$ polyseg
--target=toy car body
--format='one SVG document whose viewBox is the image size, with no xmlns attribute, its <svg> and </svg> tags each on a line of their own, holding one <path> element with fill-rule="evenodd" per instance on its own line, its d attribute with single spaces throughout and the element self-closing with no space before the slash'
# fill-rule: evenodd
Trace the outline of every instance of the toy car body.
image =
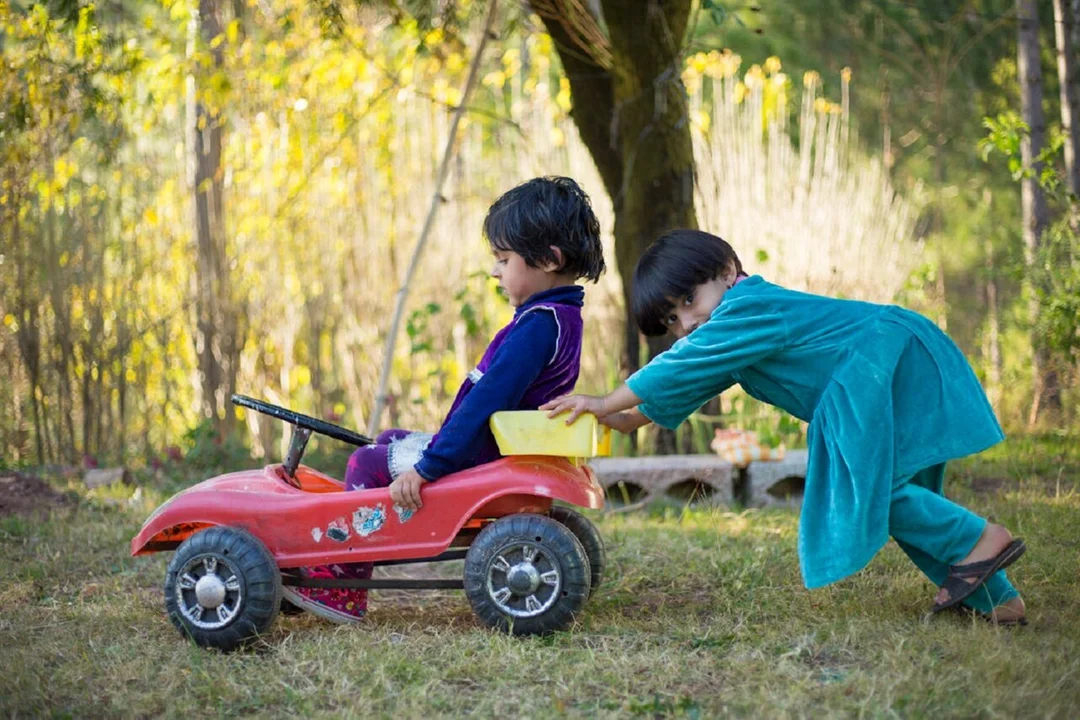
<svg viewBox="0 0 1080 720">
<path fill-rule="evenodd" d="M 565 626 L 578 613 L 604 570 L 604 549 L 598 533 L 585 517 L 553 501 L 594 509 L 603 507 L 603 492 L 590 468 L 578 459 L 537 454 L 513 455 L 445 477 L 423 488 L 424 506 L 415 512 L 394 505 L 387 488 L 346 492 L 342 482 L 298 463 L 312 431 L 363 446 L 371 441 L 346 429 L 238 395 L 234 402 L 294 424 L 292 445 L 284 463 L 213 477 L 181 492 L 155 510 L 132 541 L 132 555 L 176 550 L 165 579 L 166 608 L 174 625 L 200 645 L 230 650 L 269 629 L 281 603 L 281 584 L 321 587 L 464 588 L 476 613 L 486 624 L 520 634 L 547 633 Z M 503 454 L 530 449 L 522 437 L 535 436 L 532 448 L 551 453 L 576 444 L 572 452 L 582 452 L 582 438 L 595 433 L 592 417 L 575 430 L 565 430 L 561 420 L 548 421 L 537 413 L 499 413 L 492 423 Z M 310 579 L 293 570 L 306 566 L 359 562 L 390 564 L 465 558 L 464 580 Z"/>
</svg>

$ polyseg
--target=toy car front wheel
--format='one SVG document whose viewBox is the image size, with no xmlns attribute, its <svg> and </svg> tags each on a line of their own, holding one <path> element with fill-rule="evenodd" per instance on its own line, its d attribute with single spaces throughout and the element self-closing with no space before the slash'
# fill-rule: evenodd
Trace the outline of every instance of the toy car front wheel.
<svg viewBox="0 0 1080 720">
<path fill-rule="evenodd" d="M 472 543 L 466 556 L 464 586 L 471 605 L 481 621 L 490 626 L 519 635 L 544 634 L 562 629 L 571 623 L 588 598 L 591 574 L 587 555 L 580 542 L 569 528 L 550 518 L 531 514 L 519 514 L 503 518 L 486 527 Z"/>
<path fill-rule="evenodd" d="M 199 532 L 185 540 L 177 550 L 168 567 L 165 584 L 165 601 L 169 618 L 179 630 L 200 646 L 231 650 L 265 632 L 276 618 L 281 602 L 280 574 L 274 558 L 262 542 L 246 531 L 231 527 L 215 527 Z"/>
<path fill-rule="evenodd" d="M 564 525 L 573 532 L 581 544 L 588 558 L 591 572 L 590 587 L 590 594 L 595 591 L 602 581 L 606 566 L 606 550 L 602 539 L 596 527 L 582 514 L 570 508 L 562 506 L 553 506 L 548 513 L 550 517 Z"/>
</svg>

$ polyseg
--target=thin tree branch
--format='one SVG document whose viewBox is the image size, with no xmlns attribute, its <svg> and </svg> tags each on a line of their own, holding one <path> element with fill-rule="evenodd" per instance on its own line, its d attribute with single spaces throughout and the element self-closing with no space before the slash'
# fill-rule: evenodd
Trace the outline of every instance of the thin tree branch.
<svg viewBox="0 0 1080 720">
<path fill-rule="evenodd" d="M 397 336 L 399 331 L 411 283 L 431 231 L 438 208 L 442 200 L 442 189 L 450 170 L 451 162 L 457 147 L 457 130 L 465 110 L 466 103 L 477 80 L 482 57 L 492 31 L 498 0 L 490 0 L 488 14 L 469 71 L 461 96 L 462 102 L 453 116 L 426 219 L 412 256 L 401 287 L 396 296 L 395 309 L 386 343 L 375 407 L 369 417 L 368 432 L 370 436 L 375 434 L 387 401 L 387 390 Z"/>
</svg>

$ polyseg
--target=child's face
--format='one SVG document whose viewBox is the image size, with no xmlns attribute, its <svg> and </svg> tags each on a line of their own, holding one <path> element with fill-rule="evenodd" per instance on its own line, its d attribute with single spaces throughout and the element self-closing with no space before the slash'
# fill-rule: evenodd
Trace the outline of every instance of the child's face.
<svg viewBox="0 0 1080 720">
<path fill-rule="evenodd" d="M 556 275 L 554 268 L 536 267 L 529 266 L 521 255 L 513 251 L 501 250 L 493 250 L 495 258 L 492 276 L 498 279 L 512 306 L 517 307 L 527 300 L 531 295 L 554 287 Z"/>
<path fill-rule="evenodd" d="M 696 286 L 688 294 L 680 298 L 668 298 L 674 305 L 664 320 L 669 332 L 677 338 L 685 337 L 710 318 L 711 314 L 719 305 L 723 297 L 734 281 L 734 272 L 722 275 Z"/>
</svg>

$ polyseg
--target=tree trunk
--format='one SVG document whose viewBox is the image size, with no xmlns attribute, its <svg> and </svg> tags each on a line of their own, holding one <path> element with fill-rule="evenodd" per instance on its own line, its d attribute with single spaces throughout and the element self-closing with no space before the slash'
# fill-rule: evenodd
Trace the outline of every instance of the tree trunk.
<svg viewBox="0 0 1080 720">
<path fill-rule="evenodd" d="M 945 332 L 948 328 L 948 303 L 945 258 L 946 253 L 945 242 L 945 218 L 943 194 L 946 186 L 945 147 L 945 86 L 948 76 L 943 72 L 938 79 L 935 91 L 935 102 L 938 120 L 936 129 L 935 158 L 935 177 L 937 184 L 937 197 L 933 214 L 933 226 L 936 234 L 935 243 L 937 265 L 936 284 L 937 296 L 939 304 L 937 325 Z"/>
<path fill-rule="evenodd" d="M 1029 424 L 1035 424 L 1041 409 L 1057 410 L 1062 406 L 1056 374 L 1049 367 L 1049 352 L 1038 328 L 1039 305 L 1038 288 L 1033 285 L 1038 253 L 1043 233 L 1047 227 L 1049 214 L 1046 196 L 1038 181 L 1042 166 L 1037 160 L 1045 145 L 1046 125 L 1042 107 L 1043 93 L 1038 22 L 1034 0 L 1017 0 L 1018 40 L 1018 76 L 1021 92 L 1022 115 L 1031 132 L 1021 139 L 1021 152 L 1023 168 L 1030 171 L 1021 183 L 1023 231 L 1026 264 L 1028 269 L 1029 318 L 1032 324 L 1033 367 L 1034 397 L 1029 416 Z"/>
<path fill-rule="evenodd" d="M 324 390 L 321 357 L 321 340 L 326 327 L 327 309 L 326 296 L 323 292 L 316 297 L 306 301 L 305 306 L 307 318 L 308 344 L 308 365 L 310 373 L 310 382 L 316 414 L 325 413 L 327 409 L 323 394 Z"/>
<path fill-rule="evenodd" d="M 611 48 L 599 48 L 581 41 L 599 31 L 599 21 L 572 9 L 580 5 L 560 0 L 534 4 L 553 39 L 571 87 L 573 107 L 570 113 L 599 171 L 614 206 L 616 263 L 622 282 L 627 311 L 624 365 L 628 374 L 670 345 L 669 338 L 649 338 L 645 347 L 629 313 L 633 269 L 639 257 L 659 235 L 674 228 L 697 228 L 694 206 L 694 165 L 685 89 L 681 81 L 682 46 L 691 7 L 691 0 L 603 0 L 602 5 Z M 665 432 L 657 436 L 657 451 L 674 451 L 674 433 Z"/>
<path fill-rule="evenodd" d="M 986 274 L 985 291 L 987 310 L 987 325 L 984 343 L 987 366 L 987 382 L 989 399 L 995 412 L 1000 412 L 1002 365 L 995 261 L 995 254 L 992 233 L 985 232 L 985 266 Z M 984 205 L 989 209 L 992 197 L 990 190 L 984 190 Z"/>
<path fill-rule="evenodd" d="M 69 370 L 74 360 L 74 343 L 68 294 L 70 287 L 67 269 L 61 265 L 61 259 L 67 247 L 63 244 L 69 233 L 57 229 L 57 212 L 51 205 L 46 213 L 43 236 L 45 251 L 45 266 L 48 280 L 49 298 L 53 313 L 55 346 L 52 351 L 53 368 L 56 374 L 59 387 L 56 400 L 56 408 L 59 414 L 56 430 L 56 450 L 58 459 L 73 463 L 78 456 L 77 449 L 77 436 L 75 430 L 72 378 Z"/>
<path fill-rule="evenodd" d="M 226 264 L 221 157 L 223 138 L 222 119 L 212 112 L 198 88 L 208 86 L 203 73 L 197 72 L 187 78 L 187 115 L 188 177 L 193 199 L 197 264 L 195 301 L 196 327 L 195 339 L 201 385 L 201 411 L 204 417 L 213 419 L 219 431 L 227 431 L 232 415 L 228 410 L 227 387 L 237 340 L 234 313 L 229 298 L 228 268 Z M 200 44 L 209 51 L 212 61 L 209 73 L 221 72 L 224 64 L 223 43 L 213 44 L 214 39 L 221 34 L 219 0 L 191 0 L 198 5 L 192 8 L 188 39 L 188 56 L 193 56 Z"/>
<path fill-rule="evenodd" d="M 42 416 L 43 408 L 39 411 L 38 389 L 40 385 L 41 354 L 40 349 L 40 333 L 37 320 L 38 308 L 35 301 L 29 297 L 30 281 L 25 272 L 28 266 L 29 254 L 24 256 L 18 212 L 11 212 L 11 240 L 14 251 L 14 263 L 17 279 L 15 303 L 17 326 L 16 340 L 22 357 L 28 380 L 36 450 L 39 465 L 45 465 L 45 434 Z M 19 207 L 19 198 L 15 197 L 12 203 L 12 207 Z M 19 187 L 12 182 L 10 187 Z"/>
<path fill-rule="evenodd" d="M 1062 131 L 1064 138 L 1064 155 L 1066 170 L 1067 186 L 1074 199 L 1080 195 L 1080 167 L 1077 163 L 1077 155 L 1080 150 L 1080 79 L 1077 75 L 1077 61 L 1074 40 L 1075 33 L 1073 9 L 1069 0 L 1053 0 L 1058 74 L 1059 78 Z M 1074 210 L 1070 215 L 1070 221 L 1074 232 L 1078 229 L 1077 216 Z"/>
</svg>

